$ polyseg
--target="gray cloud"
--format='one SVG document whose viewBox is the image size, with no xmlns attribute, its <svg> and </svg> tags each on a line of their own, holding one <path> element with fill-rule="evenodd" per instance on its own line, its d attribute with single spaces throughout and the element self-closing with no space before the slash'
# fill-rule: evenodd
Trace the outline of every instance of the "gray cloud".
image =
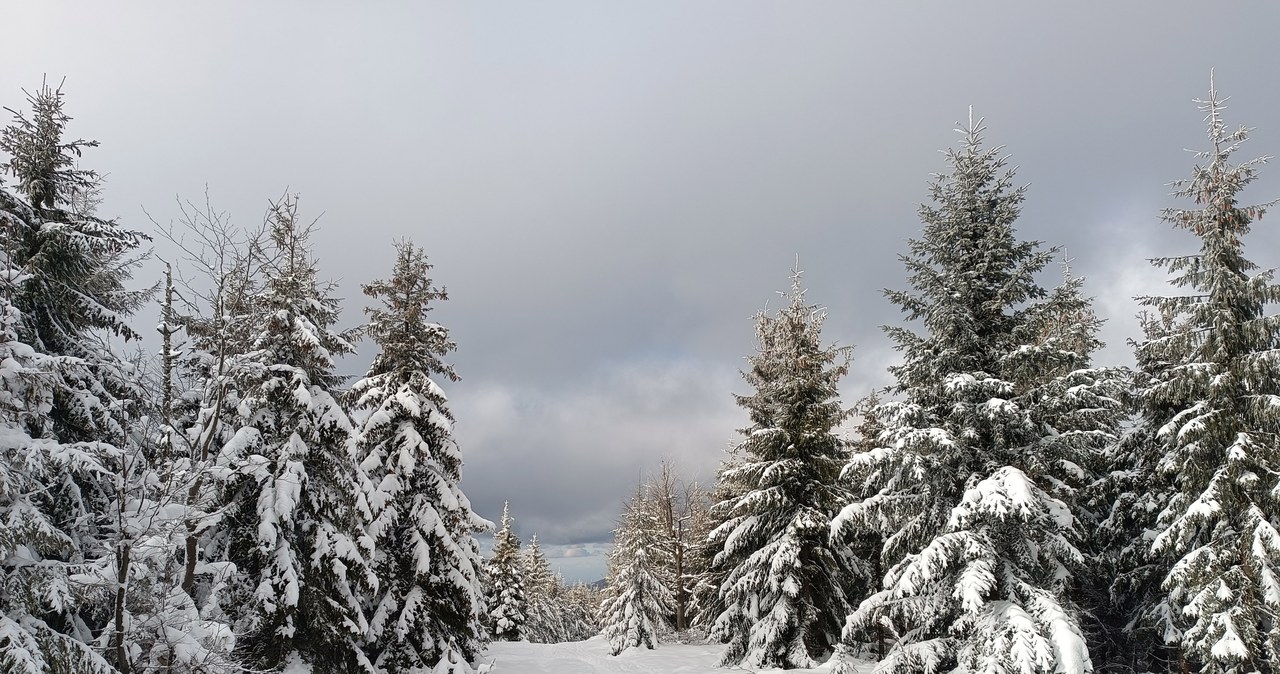
<svg viewBox="0 0 1280 674">
<path fill-rule="evenodd" d="M 1188 247 L 1190 239 L 1157 222 L 1169 181 L 1187 176 L 1204 133 L 1191 98 L 1204 93 L 1210 66 L 1232 101 L 1230 121 L 1260 125 L 1248 153 L 1280 152 L 1280 82 L 1270 73 L 1280 5 L 1224 3 L 1207 16 L 1201 3 L 1045 4 L 776 3 L 731 1 L 701 3 L 363 4 L 261 3 L 89 5 L 69 2 L 19 3 L 5 9 L 7 36 L 0 44 L 0 103 L 21 106 L 19 88 L 66 75 L 74 133 L 103 141 L 83 162 L 110 174 L 105 209 L 143 228 L 142 205 L 163 221 L 174 216 L 173 195 L 197 196 L 208 182 L 216 204 L 247 225 L 258 222 L 267 199 L 290 187 L 311 214 L 325 213 L 316 248 L 327 273 L 343 279 L 348 324 L 360 321 L 358 283 L 386 274 L 393 237 L 410 236 L 426 247 L 453 299 L 437 312 L 461 345 L 455 361 L 465 381 L 449 387 L 467 457 L 466 488 L 481 513 L 493 519 L 509 497 L 522 524 L 552 545 L 607 540 L 617 506 L 640 471 L 673 454 L 694 474 L 707 475 L 743 417 L 731 404 L 741 358 L 752 349 L 750 315 L 784 286 L 798 254 L 815 301 L 830 307 L 827 337 L 856 346 L 854 371 L 843 389 L 850 400 L 884 379 L 883 366 L 894 355 L 876 326 L 900 319 L 878 290 L 904 285 L 896 255 L 919 227 L 914 211 L 969 105 L 988 118 L 990 141 L 1006 145 L 1031 189 L 1020 227 L 1023 235 L 1066 246 L 1109 316 L 1107 361 L 1125 361 L 1137 307 L 1128 296 L 1160 287 L 1144 257 Z M 1273 265 L 1277 241 L 1267 219 L 1253 236 L 1250 250 L 1261 264 Z M 1266 168 L 1252 194 L 1262 201 L 1280 194 L 1280 169 Z M 354 373 L 368 360 L 367 353 L 347 364 Z"/>
</svg>

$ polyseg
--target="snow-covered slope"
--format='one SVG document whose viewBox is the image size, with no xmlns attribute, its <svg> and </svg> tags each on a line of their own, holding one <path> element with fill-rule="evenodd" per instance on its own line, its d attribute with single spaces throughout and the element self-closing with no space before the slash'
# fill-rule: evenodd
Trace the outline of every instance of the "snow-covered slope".
<svg viewBox="0 0 1280 674">
<path fill-rule="evenodd" d="M 695 645 L 663 644 L 655 650 L 629 649 L 615 657 L 611 656 L 608 641 L 598 636 L 586 641 L 555 644 L 539 644 L 523 642 L 493 642 L 482 656 L 479 670 L 491 674 L 724 674 L 727 670 L 715 667 L 724 649 L 724 645 Z M 788 670 L 788 674 L 830 672 L 831 666 L 826 664 L 816 669 Z M 873 663 L 867 663 L 865 669 L 860 667 L 860 674 L 869 673 L 873 668 Z"/>
</svg>

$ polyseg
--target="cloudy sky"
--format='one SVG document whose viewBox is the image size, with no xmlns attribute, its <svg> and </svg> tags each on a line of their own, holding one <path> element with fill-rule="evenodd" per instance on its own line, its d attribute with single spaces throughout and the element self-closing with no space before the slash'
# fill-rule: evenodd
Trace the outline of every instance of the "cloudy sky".
<svg viewBox="0 0 1280 674">
<path fill-rule="evenodd" d="M 897 256 L 920 227 L 915 211 L 970 105 L 988 122 L 990 142 L 1005 145 L 1030 191 L 1020 226 L 1022 235 L 1065 247 L 1110 320 L 1104 362 L 1127 361 L 1136 294 L 1161 288 L 1145 258 L 1188 249 L 1189 238 L 1158 223 L 1170 181 L 1187 175 L 1205 135 L 1193 99 L 1206 93 L 1212 66 L 1221 92 L 1232 96 L 1229 121 L 1257 126 L 1248 154 L 1280 153 L 1280 84 L 1274 35 L 1280 4 L 1233 2 L 1031 3 L 677 2 L 80 3 L 44 1 L 6 5 L 0 57 L 0 105 L 22 107 L 22 89 L 65 78 L 73 134 L 102 141 L 83 163 L 109 175 L 103 210 L 136 229 L 177 218 L 176 197 L 201 199 L 207 184 L 213 204 L 245 227 L 259 224 L 268 199 L 296 191 L 307 214 L 322 215 L 315 248 L 326 275 L 340 280 L 350 326 L 361 319 L 358 284 L 385 275 L 395 237 L 410 237 L 426 248 L 452 298 L 436 312 L 460 345 L 454 361 L 464 380 L 448 387 L 466 460 L 464 487 L 480 514 L 495 520 L 509 498 L 522 536 L 538 533 L 567 577 L 591 580 L 604 573 L 599 555 L 621 501 L 641 474 L 669 457 L 692 479 L 708 480 L 744 418 L 730 394 L 745 392 L 738 371 L 753 346 L 750 316 L 787 286 L 788 270 L 799 260 L 813 300 L 829 308 L 826 338 L 856 347 L 854 369 L 842 389 L 849 402 L 886 380 L 883 367 L 895 356 L 877 326 L 900 320 L 879 290 L 904 284 Z M 1268 218 L 1250 240 L 1253 259 L 1272 267 L 1280 255 Z M 1280 166 L 1265 171 L 1250 195 L 1261 201 L 1280 196 Z M 343 367 L 357 375 L 370 357 L 368 345 Z"/>
</svg>

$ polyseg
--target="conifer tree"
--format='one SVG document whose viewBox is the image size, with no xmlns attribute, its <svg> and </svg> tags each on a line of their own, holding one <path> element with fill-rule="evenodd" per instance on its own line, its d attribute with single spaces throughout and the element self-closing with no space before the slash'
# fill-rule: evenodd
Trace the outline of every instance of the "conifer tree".
<svg viewBox="0 0 1280 674">
<path fill-rule="evenodd" d="M 662 577 L 662 568 L 656 557 L 660 546 L 658 517 L 651 500 L 647 500 L 644 485 L 638 485 L 636 493 L 626 505 L 615 533 L 614 546 L 610 552 L 607 595 L 601 605 L 602 634 L 609 641 L 612 654 L 616 655 L 629 648 L 655 648 L 659 642 L 659 634 L 674 606 L 673 594 Z"/>
<path fill-rule="evenodd" d="M 349 393 L 358 427 L 357 450 L 371 492 L 367 497 L 373 519 L 367 529 L 376 551 L 371 565 L 378 580 L 377 591 L 368 597 L 370 640 L 368 654 L 382 671 L 396 672 L 435 665 L 453 649 L 453 660 L 474 661 L 482 645 L 484 604 L 480 578 L 482 558 L 474 534 L 492 526 L 474 514 L 460 487 L 462 457 L 452 433 L 453 418 L 444 393 L 434 378 L 458 379 L 453 368 L 442 359 L 456 347 L 444 327 L 429 320 L 432 303 L 447 299 L 445 291 L 434 286 L 424 251 L 408 242 L 400 242 L 390 279 L 364 285 L 364 293 L 381 304 L 366 310 L 370 318 L 367 333 L 380 349 L 367 374 Z"/>
<path fill-rule="evenodd" d="M 839 642 L 841 620 L 849 609 L 849 584 L 864 571 L 828 538 L 828 522 L 847 498 L 837 480 L 847 452 L 835 429 L 849 414 L 838 402 L 837 383 L 848 371 L 849 347 L 823 346 L 820 335 L 825 313 L 806 303 L 797 270 L 786 306 L 775 315 L 757 314 L 758 353 L 749 358 L 751 368 L 743 376 L 756 391 L 736 399 L 748 412 L 751 422 L 737 451 L 741 463 L 723 477 L 741 486 L 742 494 L 720 506 L 728 519 L 710 535 L 722 547 L 713 564 L 728 571 L 719 591 L 726 608 L 715 621 L 711 635 L 729 642 L 721 664 L 763 668 L 813 667 Z"/>
<path fill-rule="evenodd" d="M 1270 204 L 1245 205 L 1239 193 L 1254 180 L 1264 157 L 1233 165 L 1232 156 L 1247 138 L 1248 128 L 1229 129 L 1223 118 L 1224 102 L 1211 85 L 1208 99 L 1198 102 L 1206 116 L 1210 148 L 1199 153 L 1191 178 L 1175 183 L 1175 196 L 1194 202 L 1194 207 L 1165 209 L 1162 220 L 1199 238 L 1200 252 L 1152 261 L 1172 274 L 1171 282 L 1186 294 L 1143 298 L 1144 303 L 1168 319 L 1169 328 L 1150 337 L 1137 348 L 1139 360 L 1156 366 L 1140 395 L 1146 439 L 1159 449 L 1154 468 L 1164 476 L 1152 482 L 1172 488 L 1158 518 L 1151 553 L 1157 560 L 1170 562 L 1162 581 L 1164 598 L 1159 604 L 1136 607 L 1149 615 L 1165 603 L 1172 626 L 1164 636 L 1179 652 L 1183 668 L 1208 672 L 1275 672 L 1280 659 L 1280 536 L 1276 529 L 1280 524 L 1280 446 L 1275 442 L 1280 429 L 1280 368 L 1274 355 L 1280 346 L 1280 318 L 1266 310 L 1280 295 L 1271 271 L 1261 271 L 1244 255 L 1244 237 Z"/>
<path fill-rule="evenodd" d="M 61 383 L 63 371 L 80 363 L 45 355 L 20 340 L 22 314 L 10 300 L 25 275 L 9 263 L 7 244 L 0 252 L 0 390 L 0 574 L 0 671 L 31 674 L 53 671 L 114 672 L 110 663 L 89 644 L 92 629 L 80 615 L 84 599 L 69 580 L 82 548 L 76 527 L 65 516 L 68 504 L 74 504 L 76 484 L 99 477 L 107 470 L 96 453 L 40 435 L 49 425 L 55 387 Z M 10 211 L 0 210 L 0 220 L 10 232 L 8 220 L 17 217 Z"/>
<path fill-rule="evenodd" d="M 70 118 L 64 111 L 63 91 L 44 85 L 34 94 L 28 94 L 30 117 L 10 109 L 15 121 L 0 131 L 0 148 L 10 156 L 2 168 L 15 178 L 25 203 L 7 192 L 0 193 L 0 209 L 6 211 L 4 243 L 12 266 L 24 270 L 26 278 L 13 288 L 13 304 L 23 315 L 21 339 L 44 354 L 80 358 L 88 369 L 56 388 L 51 427 L 40 432 L 55 434 L 63 442 L 96 441 L 121 444 L 125 434 L 122 411 L 139 395 L 126 364 L 95 336 L 109 335 L 131 340 L 139 336 L 128 324 L 128 317 L 146 301 L 152 290 L 135 291 L 125 288 L 138 261 L 136 251 L 149 237 L 73 207 L 78 195 L 98 187 L 100 180 L 95 172 L 74 167 L 84 148 L 97 146 L 97 141 L 68 141 L 63 137 Z"/>
<path fill-rule="evenodd" d="M 119 611 L 106 598 L 104 587 L 94 582 L 71 582 L 72 573 L 95 578 L 116 552 L 111 521 L 100 514 L 113 511 L 121 496 L 114 476 L 121 475 L 130 422 L 137 418 L 140 393 L 131 364 L 119 356 L 104 337 L 137 338 L 126 320 L 149 294 L 125 289 L 137 258 L 131 257 L 146 237 L 96 216 L 84 195 L 98 186 L 97 174 L 73 167 L 82 150 L 97 142 L 64 140 L 67 121 L 61 91 L 45 86 L 29 96 L 30 116 L 10 109 L 15 121 L 0 131 L 0 147 L 9 157 L 0 167 L 17 181 L 18 195 L 0 187 L 0 255 L 3 259 L 3 341 L 7 351 L 2 382 L 5 487 L 0 489 L 0 507 L 6 514 L 0 529 L 0 560 L 5 572 L 0 611 L 5 616 L 6 663 L 21 669 L 105 671 L 108 662 L 89 646 Z M 125 668 L 118 648 L 111 658 Z"/>
<path fill-rule="evenodd" d="M 524 586 L 520 555 L 520 541 L 512 529 L 513 521 L 510 515 L 508 503 L 504 503 L 504 509 L 500 525 L 495 537 L 491 556 L 485 566 L 485 597 L 488 629 L 494 639 L 506 641 L 516 641 L 524 639 L 528 608 Z"/>
<path fill-rule="evenodd" d="M 564 640 L 564 610 L 560 603 L 561 586 L 539 544 L 537 535 L 533 534 L 521 554 L 522 579 L 527 602 L 527 619 L 524 632 L 526 640 L 536 643 L 556 643 Z"/>
<path fill-rule="evenodd" d="M 357 598 L 375 583 L 364 558 L 372 546 L 361 530 L 369 515 L 362 505 L 350 420 L 331 393 L 342 379 L 334 373 L 334 357 L 353 351 L 348 337 L 332 329 L 339 311 L 330 286 L 320 282 L 308 245 L 310 229 L 297 221 L 297 199 L 287 197 L 272 205 L 268 215 L 272 245 L 263 288 L 254 300 L 265 321 L 251 342 L 254 359 L 240 384 L 239 429 L 222 452 L 237 472 L 227 513 L 226 558 L 236 563 L 242 579 L 242 617 L 237 629 L 245 633 L 243 645 L 254 667 L 278 667 L 302 661 L 317 671 L 348 672 L 371 668 L 360 647 L 368 628 Z"/>
<path fill-rule="evenodd" d="M 1090 481 L 1087 471 L 1100 447 L 1112 439 L 1120 416 L 1116 372 L 1088 369 L 1089 353 L 1096 344 L 1087 324 L 1077 330 L 1071 316 L 1089 306 L 1073 280 L 1051 296 L 1034 279 L 1052 256 L 1035 242 L 1018 241 L 1014 228 L 1025 190 L 1014 187 L 1001 148 L 983 148 L 981 123 L 970 120 L 961 149 L 948 152 L 949 173 L 937 176 L 931 187 L 932 205 L 922 206 L 923 238 L 910 241 L 911 255 L 903 256 L 912 290 L 886 293 L 913 320 L 923 320 L 923 335 L 904 327 L 886 328 L 905 360 L 890 369 L 897 398 L 876 410 L 883 426 L 876 448 L 854 455 L 843 475 L 858 495 L 831 524 L 840 537 L 875 531 L 883 536 L 884 588 L 863 600 L 846 623 L 845 640 L 853 643 L 879 625 L 891 629 L 894 642 L 877 671 L 932 673 L 962 666 L 972 672 L 1083 673 L 1093 669 L 1070 588 L 1083 563 L 1073 506 L 1077 487 Z"/>
<path fill-rule="evenodd" d="M 867 590 L 876 586 L 884 576 L 884 569 L 881 560 L 881 550 L 883 546 L 883 537 L 878 530 L 866 528 L 850 528 L 842 532 L 843 543 L 851 556 L 864 562 L 867 573 L 866 582 L 857 588 L 859 600 L 868 594 Z M 882 401 L 878 393 L 873 391 L 862 398 L 852 407 L 851 412 L 861 417 L 849 446 L 850 457 L 875 450 L 878 446 L 880 433 L 884 430 L 879 414 Z M 876 624 L 865 635 L 878 659 L 883 659 L 886 653 L 888 635 L 882 625 Z"/>
<path fill-rule="evenodd" d="M 691 625 L 722 644 L 728 635 L 724 633 L 711 634 L 716 620 L 725 610 L 726 606 L 720 590 L 730 571 L 730 564 L 716 565 L 716 558 L 723 550 L 723 541 L 710 535 L 729 519 L 729 511 L 744 491 L 744 487 L 732 478 L 741 461 L 734 451 L 737 446 L 729 448 L 730 455 L 721 461 L 714 485 L 707 494 L 708 505 L 702 515 L 699 533 L 692 551 L 697 573 L 691 580 Z"/>
</svg>

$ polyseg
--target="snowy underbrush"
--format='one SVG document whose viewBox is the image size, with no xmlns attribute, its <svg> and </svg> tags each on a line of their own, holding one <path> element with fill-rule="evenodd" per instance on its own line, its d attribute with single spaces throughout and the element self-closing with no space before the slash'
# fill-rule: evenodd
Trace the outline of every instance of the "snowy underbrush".
<svg viewBox="0 0 1280 674">
<path fill-rule="evenodd" d="M 611 656 L 609 642 L 600 635 L 585 641 L 554 644 L 537 644 L 525 642 L 494 642 L 482 655 L 477 670 L 489 674 L 722 674 L 728 671 L 745 671 L 740 669 L 728 670 L 716 666 L 726 646 L 720 644 L 694 644 L 664 643 L 656 649 L 627 649 L 617 656 Z M 832 663 L 826 663 L 816 668 L 785 670 L 791 674 L 831 673 Z M 875 663 L 868 661 L 855 666 L 858 674 L 870 674 Z M 748 670 L 759 674 L 784 670 Z"/>
</svg>

